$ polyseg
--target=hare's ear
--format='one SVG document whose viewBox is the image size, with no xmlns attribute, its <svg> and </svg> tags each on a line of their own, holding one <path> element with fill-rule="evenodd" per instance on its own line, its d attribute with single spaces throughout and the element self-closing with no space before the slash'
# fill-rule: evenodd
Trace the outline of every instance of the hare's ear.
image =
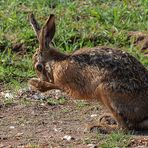
<svg viewBox="0 0 148 148">
<path fill-rule="evenodd" d="M 33 14 L 31 14 L 33 13 L 29 14 L 29 19 L 30 23 L 32 26 L 37 36 L 37 37 L 39 41 L 39 36 L 41 28 L 40 27 Z"/>
<path fill-rule="evenodd" d="M 44 26 L 43 26 L 41 35 L 45 43 L 44 43 L 46 48 L 48 48 L 49 44 L 53 38 L 55 33 L 55 17 L 52 13 L 49 18 L 47 20 Z"/>
</svg>

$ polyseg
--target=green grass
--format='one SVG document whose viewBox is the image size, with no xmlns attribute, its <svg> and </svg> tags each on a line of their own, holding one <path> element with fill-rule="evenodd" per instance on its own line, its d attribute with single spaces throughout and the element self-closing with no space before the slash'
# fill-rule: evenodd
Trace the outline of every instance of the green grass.
<svg viewBox="0 0 148 148">
<path fill-rule="evenodd" d="M 11 52 L 11 49 L 7 49 L 7 51 L 2 52 L 0 56 L 0 82 L 4 81 L 5 82 L 11 84 L 17 85 L 18 84 L 24 80 L 27 80 L 27 78 L 31 77 L 35 74 L 34 73 L 32 65 L 31 57 L 30 55 L 20 56 L 16 55 L 16 54 Z"/>
<path fill-rule="evenodd" d="M 2 99 L 2 101 L 1 101 L 4 106 L 12 106 L 15 102 L 13 98 L 4 98 L 6 99 Z"/>
<path fill-rule="evenodd" d="M 76 100 L 75 102 L 76 106 L 78 109 L 82 109 L 88 106 L 89 104 L 89 103 L 83 100 Z"/>
<path fill-rule="evenodd" d="M 58 49 L 62 51 L 71 52 L 79 48 L 86 46 L 90 47 L 98 45 L 106 45 L 110 46 L 119 47 L 126 49 L 139 59 L 145 66 L 148 66 L 148 60 L 137 50 L 127 38 L 127 33 L 130 31 L 147 31 L 148 21 L 148 0 L 126 0 L 122 1 L 104 0 L 90 0 L 92 1 L 86 0 L 87 1 L 79 0 L 44 0 L 42 1 L 38 0 L 34 1 L 28 0 L 1 0 L 0 3 L 0 70 L 0 82 L 14 83 L 12 80 L 25 81 L 29 78 L 35 75 L 32 67 L 32 63 L 31 59 L 32 53 L 38 45 L 37 40 L 33 31 L 28 21 L 28 14 L 33 11 L 39 23 L 43 24 L 44 22 L 51 13 L 55 13 L 56 17 L 57 32 L 53 42 Z M 12 46 L 17 43 L 23 43 L 29 54 L 18 57 L 15 53 L 11 52 Z"/>
<path fill-rule="evenodd" d="M 102 143 L 100 146 L 102 148 L 113 148 L 117 147 L 122 148 L 128 147 L 129 144 L 131 139 L 130 136 L 130 135 L 125 134 L 121 132 L 114 132 L 109 135 L 107 137 Z"/>
<path fill-rule="evenodd" d="M 48 100 L 47 98 L 47 103 L 50 105 L 62 105 L 66 103 L 66 102 L 65 98 L 53 99 L 55 98 L 49 98 Z"/>
</svg>

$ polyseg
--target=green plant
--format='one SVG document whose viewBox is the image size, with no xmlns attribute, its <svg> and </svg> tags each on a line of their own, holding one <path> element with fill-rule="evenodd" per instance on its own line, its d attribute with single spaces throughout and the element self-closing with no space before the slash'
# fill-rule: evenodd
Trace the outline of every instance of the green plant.
<svg viewBox="0 0 148 148">
<path fill-rule="evenodd" d="M 2 101 L 3 105 L 5 106 L 9 106 L 13 105 L 15 101 L 14 100 L 13 98 L 4 98 Z"/>
<path fill-rule="evenodd" d="M 85 107 L 89 105 L 90 104 L 83 100 L 77 100 L 75 101 L 76 107 L 80 109 Z"/>
<path fill-rule="evenodd" d="M 66 102 L 65 98 L 53 99 L 55 98 L 49 98 L 48 100 L 47 98 L 47 103 L 50 105 L 62 105 L 66 103 Z"/>
<path fill-rule="evenodd" d="M 0 82 L 8 83 L 13 84 L 12 80 L 16 80 L 20 82 L 25 81 L 31 77 L 36 76 L 32 66 L 32 62 L 31 58 L 35 48 L 38 46 L 37 39 L 28 21 L 28 13 L 33 12 L 41 25 L 47 18 L 53 12 L 56 16 L 56 27 L 57 25 L 56 34 L 53 43 L 55 47 L 62 51 L 69 53 L 77 49 L 85 46 L 90 47 L 101 45 L 104 45 L 124 48 L 135 56 L 146 66 L 148 66 L 148 61 L 146 57 L 139 51 L 136 48 L 132 47 L 133 43 L 128 39 L 128 31 L 147 31 L 148 21 L 148 8 L 147 10 L 148 0 L 135 0 L 131 1 L 123 0 L 125 1 L 102 0 L 98 1 L 98 0 L 87 1 L 79 0 L 43 0 L 42 2 L 39 0 L 33 1 L 29 0 L 23 1 L 25 0 L 1 0 L 0 3 Z M 17 44 L 21 44 L 27 50 L 27 54 L 20 56 L 13 52 L 13 46 Z"/>
<path fill-rule="evenodd" d="M 107 136 L 107 137 L 102 143 L 100 146 L 102 148 L 108 148 L 123 147 L 121 148 L 127 147 L 130 141 L 130 135 L 126 134 L 122 133 L 124 132 L 119 131 L 118 132 L 114 132 Z"/>
</svg>

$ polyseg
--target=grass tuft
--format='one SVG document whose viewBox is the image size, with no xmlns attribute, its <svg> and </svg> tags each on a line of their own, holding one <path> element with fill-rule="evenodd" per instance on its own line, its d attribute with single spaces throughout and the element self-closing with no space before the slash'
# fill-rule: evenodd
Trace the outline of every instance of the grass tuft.
<svg viewBox="0 0 148 148">
<path fill-rule="evenodd" d="M 119 131 L 118 132 L 114 132 L 107 136 L 107 137 L 102 143 L 100 146 L 102 147 L 100 148 L 109 148 L 122 147 L 123 148 L 128 147 L 129 144 L 131 139 L 130 136 L 130 135 L 122 133 L 124 132 Z"/>
</svg>

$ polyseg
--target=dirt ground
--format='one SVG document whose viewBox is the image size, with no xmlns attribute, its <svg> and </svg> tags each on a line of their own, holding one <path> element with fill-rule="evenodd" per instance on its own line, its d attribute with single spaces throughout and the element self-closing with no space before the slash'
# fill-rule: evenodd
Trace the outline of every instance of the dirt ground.
<svg viewBox="0 0 148 148">
<path fill-rule="evenodd" d="M 100 147 L 101 142 L 106 138 L 107 134 L 100 134 L 96 137 L 96 133 L 92 133 L 86 130 L 87 125 L 96 121 L 99 116 L 107 111 L 100 106 L 98 102 L 90 102 L 78 101 L 70 99 L 62 92 L 55 90 L 51 91 L 47 93 L 43 94 L 32 92 L 26 89 L 17 91 L 17 93 L 3 92 L 1 90 L 0 99 L 0 148 L 11 148 L 15 147 L 20 148 L 34 148 L 39 147 L 44 148 L 49 147 L 60 148 L 64 147 L 85 148 L 91 148 Z M 137 136 L 133 139 L 132 137 L 129 147 L 144 147 L 148 146 L 148 136 Z M 55 98 L 50 100 L 46 98 Z"/>
</svg>

